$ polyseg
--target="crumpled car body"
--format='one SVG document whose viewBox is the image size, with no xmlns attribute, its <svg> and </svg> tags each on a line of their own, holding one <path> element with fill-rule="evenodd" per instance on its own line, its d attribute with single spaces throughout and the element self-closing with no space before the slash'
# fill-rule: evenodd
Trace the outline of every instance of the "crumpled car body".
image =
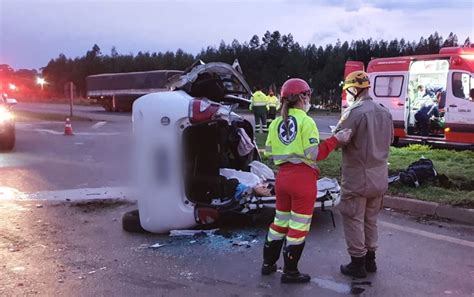
<svg viewBox="0 0 474 297">
<path fill-rule="evenodd" d="M 255 195 L 253 189 L 237 178 L 227 178 L 221 174 L 223 168 L 247 173 L 251 171 L 250 163 L 261 160 L 256 144 L 252 124 L 234 111 L 237 105 L 248 105 L 251 91 L 242 74 L 226 63 L 214 63 L 204 64 L 198 63 L 180 75 L 172 78 L 169 85 L 173 91 L 148 94 L 138 99 L 133 106 L 134 156 L 136 188 L 140 224 L 147 232 L 164 233 L 174 229 L 188 229 L 200 224 L 214 223 L 224 212 L 255 213 L 265 207 L 274 207 L 276 197 L 260 197 Z M 316 202 L 316 207 L 331 206 L 339 203 L 339 184 L 326 181 L 325 189 L 322 185 L 317 197 L 325 199 Z M 246 155 L 237 149 L 243 132 L 252 140 L 255 148 L 245 151 Z M 261 179 L 262 185 L 271 188 L 274 181 Z"/>
</svg>

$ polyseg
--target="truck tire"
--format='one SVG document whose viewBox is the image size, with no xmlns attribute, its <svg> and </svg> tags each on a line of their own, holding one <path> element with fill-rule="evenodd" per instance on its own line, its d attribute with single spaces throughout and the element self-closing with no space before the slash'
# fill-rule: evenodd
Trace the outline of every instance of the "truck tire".
<svg viewBox="0 0 474 297">
<path fill-rule="evenodd" d="M 8 132 L 5 138 L 1 140 L 0 149 L 3 151 L 12 151 L 15 145 L 16 137 L 15 133 L 15 129 L 13 128 L 12 130 Z"/>
<path fill-rule="evenodd" d="M 122 226 L 124 231 L 135 233 L 143 233 L 147 231 L 141 227 L 140 221 L 139 214 L 138 210 L 134 210 L 125 213 L 122 218 Z"/>
<path fill-rule="evenodd" d="M 110 98 L 99 99 L 99 104 L 106 110 L 104 111 L 112 112 L 113 110 L 113 108 L 112 99 Z"/>
</svg>

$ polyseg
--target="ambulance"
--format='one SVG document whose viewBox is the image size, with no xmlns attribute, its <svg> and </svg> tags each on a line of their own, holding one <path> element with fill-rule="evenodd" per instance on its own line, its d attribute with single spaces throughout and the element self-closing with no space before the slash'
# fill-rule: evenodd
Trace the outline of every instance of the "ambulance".
<svg viewBox="0 0 474 297">
<path fill-rule="evenodd" d="M 425 143 L 439 143 L 474 147 L 474 98 L 470 97 L 474 88 L 474 48 L 447 47 L 441 49 L 439 54 L 381 58 L 372 59 L 365 70 L 363 62 L 355 61 L 346 61 L 344 77 L 355 70 L 364 70 L 368 73 L 371 82 L 370 95 L 375 101 L 380 103 L 391 111 L 395 132 L 395 143 L 399 140 L 414 141 Z M 431 106 L 430 111 L 437 110 L 430 113 L 429 124 L 428 128 L 423 129 L 417 114 L 425 106 Z M 345 92 L 343 92 L 341 108 L 343 112 L 348 106 Z"/>
</svg>

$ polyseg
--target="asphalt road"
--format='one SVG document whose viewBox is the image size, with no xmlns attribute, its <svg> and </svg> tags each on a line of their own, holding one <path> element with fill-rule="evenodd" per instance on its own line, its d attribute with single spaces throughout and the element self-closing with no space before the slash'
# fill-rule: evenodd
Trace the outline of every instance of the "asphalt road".
<svg viewBox="0 0 474 297">
<path fill-rule="evenodd" d="M 1 223 L 0 228 L 0 296 L 9 296 L 242 296 L 350 296 L 352 292 L 360 292 L 360 296 L 472 296 L 474 289 L 474 228 L 422 220 L 385 210 L 380 217 L 380 247 L 377 258 L 379 271 L 363 280 L 354 280 L 339 274 L 339 264 L 348 261 L 339 216 L 336 214 L 337 228 L 333 229 L 328 214 L 316 212 L 301 263 L 301 270 L 313 275 L 312 282 L 304 285 L 284 285 L 279 282 L 279 274 L 262 277 L 259 273 L 264 235 L 272 214 L 262 215 L 259 223 L 252 225 L 244 219 L 230 218 L 217 235 L 196 237 L 171 237 L 164 235 L 126 233 L 121 229 L 120 216 L 135 206 L 127 204 L 52 204 L 29 201 L 1 201 L 0 208 Z M 248 240 L 248 245 L 238 246 L 233 244 Z M 156 243 L 165 245 L 159 248 L 149 248 Z"/>
<path fill-rule="evenodd" d="M 121 121 L 127 121 L 130 117 L 131 113 L 105 112 L 103 108 L 99 106 L 74 106 L 74 115 L 89 118 L 98 121 L 110 121 L 114 122 Z M 54 114 L 68 115 L 70 111 L 69 105 L 65 104 L 30 103 L 19 102 L 15 108 L 19 110 L 24 110 L 33 112 L 56 113 Z M 329 126 L 337 124 L 339 117 L 333 113 L 326 114 L 318 114 L 313 116 L 318 126 L 318 129 L 323 133 L 330 133 L 330 129 Z M 254 124 L 253 115 L 246 111 L 242 115 Z"/>
<path fill-rule="evenodd" d="M 87 121 L 73 122 L 74 136 L 63 136 L 64 122 L 53 122 L 37 121 L 35 122 L 20 122 L 16 123 L 17 133 L 16 147 L 13 152 L 1 153 L 0 177 L 0 186 L 12 188 L 22 192 L 52 191 L 57 190 L 83 188 L 112 187 L 121 186 L 129 180 L 130 164 L 130 148 L 131 122 L 119 122 L 99 124 Z"/>
<path fill-rule="evenodd" d="M 122 231 L 120 219 L 123 213 L 137 207 L 128 203 L 108 202 L 64 202 L 64 198 L 73 196 L 85 188 L 89 194 L 102 193 L 116 198 L 113 189 L 127 186 L 129 182 L 131 139 L 130 116 L 102 113 L 98 111 L 83 111 L 109 117 L 106 122 L 82 121 L 73 123 L 75 136 L 62 136 L 63 122 L 21 122 L 17 124 L 17 147 L 12 153 L 1 153 L 0 207 L 0 296 L 186 296 L 347 296 L 362 291 L 361 296 L 474 296 L 474 227 L 427 220 L 386 210 L 381 215 L 380 231 L 379 272 L 365 280 L 355 281 L 341 275 L 338 270 L 339 264 L 348 261 L 339 217 L 336 212 L 337 229 L 333 228 L 328 214 L 317 211 L 300 268 L 314 277 L 308 285 L 283 285 L 279 283 L 279 275 L 264 277 L 259 276 L 262 242 L 272 213 L 262 214 L 256 225 L 243 218 L 228 218 L 221 227 L 221 235 L 192 238 L 172 238 L 166 235 L 132 234 Z M 249 247 L 232 245 L 241 241 L 249 241 Z M 153 249 L 148 246 L 157 243 L 165 244 L 162 248 Z M 63 201 L 45 202 L 34 197 Z M 28 199 L 22 199 L 22 193 L 29 193 Z"/>
</svg>

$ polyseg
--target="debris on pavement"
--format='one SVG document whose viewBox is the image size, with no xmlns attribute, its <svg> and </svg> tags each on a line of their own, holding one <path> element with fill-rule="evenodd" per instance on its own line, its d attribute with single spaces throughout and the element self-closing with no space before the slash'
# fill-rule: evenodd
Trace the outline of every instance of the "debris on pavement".
<svg viewBox="0 0 474 297">
<path fill-rule="evenodd" d="M 249 242 L 250 241 L 239 241 L 233 242 L 231 241 L 233 246 L 244 246 L 248 248 L 252 247 L 251 246 Z"/>
<path fill-rule="evenodd" d="M 166 245 L 166 244 L 155 243 L 155 244 L 150 245 L 149 248 L 155 249 L 160 248 Z"/>
<path fill-rule="evenodd" d="M 202 230 L 173 230 L 171 234 L 180 234 L 172 236 L 164 235 L 156 237 L 154 242 L 143 243 L 132 249 L 138 252 L 149 251 L 154 251 L 162 255 L 174 257 L 183 257 L 199 247 L 205 246 L 204 251 L 214 255 L 218 253 L 240 252 L 244 249 L 252 248 L 261 242 L 258 238 L 264 238 L 266 233 L 265 230 L 252 228 L 245 230 L 226 230 L 222 229 Z"/>
<path fill-rule="evenodd" d="M 184 271 L 180 273 L 180 276 L 186 277 L 188 280 L 191 280 L 193 275 L 194 274 L 188 271 Z"/>
<path fill-rule="evenodd" d="M 139 244 L 141 245 L 136 248 L 137 250 L 141 250 L 149 248 L 149 244 Z"/>
<path fill-rule="evenodd" d="M 170 237 L 179 236 L 193 236 L 202 234 L 204 235 L 208 235 L 213 234 L 220 229 L 212 229 L 210 230 L 171 230 L 170 233 Z"/>
</svg>

